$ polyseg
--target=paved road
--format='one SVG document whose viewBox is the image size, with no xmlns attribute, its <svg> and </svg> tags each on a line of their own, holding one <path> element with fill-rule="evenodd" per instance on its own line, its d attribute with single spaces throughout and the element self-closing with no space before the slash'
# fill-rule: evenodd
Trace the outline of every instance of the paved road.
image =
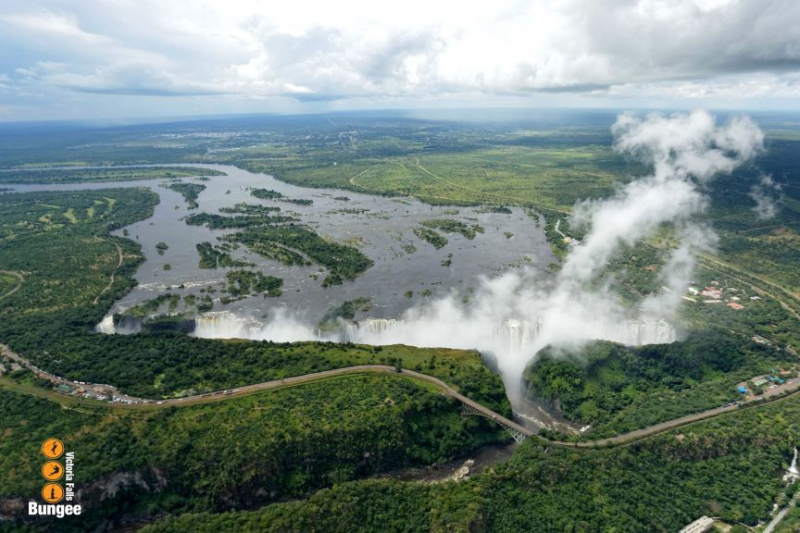
<svg viewBox="0 0 800 533">
<path fill-rule="evenodd" d="M 762 533 L 771 533 L 774 529 L 783 519 L 788 512 L 793 508 L 798 497 L 796 495 L 775 517 L 768 525 L 763 531 Z"/>
<path fill-rule="evenodd" d="M 357 365 L 269 381 L 231 389 L 159 401 L 123 395 L 110 385 L 99 385 L 105 388 L 112 389 L 123 407 L 135 405 L 156 405 L 160 407 L 195 405 L 268 390 L 272 390 L 350 374 L 370 373 L 385 373 L 398 374 L 395 366 L 377 365 Z M 501 424 L 530 436 L 533 432 L 461 394 L 444 382 L 432 376 L 411 370 L 404 369 L 399 374 L 432 383 L 449 395 Z M 23 357 L 10 350 L 8 346 L 0 344 L 0 354 L 33 371 L 40 377 L 48 380 L 57 385 L 66 385 L 74 388 L 78 387 L 91 388 L 92 384 L 72 381 L 40 370 Z"/>
<path fill-rule="evenodd" d="M 335 369 L 256 384 L 218 392 L 175 399 L 166 400 L 160 405 L 183 405 L 246 394 L 316 381 L 349 374 L 369 373 L 387 373 L 398 375 L 395 366 L 377 365 L 357 365 L 353 366 Z M 400 375 L 425 381 L 434 384 L 446 394 L 455 398 L 502 425 L 519 431 L 529 436 L 535 433 L 461 394 L 444 382 L 432 376 L 411 370 L 403 369 Z"/>
<path fill-rule="evenodd" d="M 725 413 L 738 410 L 742 406 L 757 405 L 784 394 L 796 394 L 800 388 L 800 378 L 794 378 L 786 381 L 782 386 L 769 389 L 764 394 L 749 401 L 736 404 L 731 404 L 689 415 L 612 437 L 603 439 L 574 443 L 554 442 L 561 445 L 587 448 L 617 444 L 628 444 L 656 434 L 662 433 L 672 429 L 721 415 Z"/>
<path fill-rule="evenodd" d="M 100 385 L 112 391 L 120 407 L 154 407 L 185 406 L 218 401 L 261 391 L 272 390 L 350 374 L 371 373 L 391 374 L 415 378 L 435 385 L 446 394 L 455 398 L 487 417 L 508 428 L 518 431 L 527 436 L 536 435 L 534 431 L 524 427 L 475 401 L 459 393 L 449 385 L 437 378 L 416 371 L 404 369 L 398 374 L 395 367 L 383 365 L 357 365 L 259 383 L 227 390 L 159 401 L 123 395 L 111 386 Z M 575 442 L 547 441 L 552 444 L 571 447 L 588 448 L 620 444 L 629 444 L 672 429 L 717 416 L 739 409 L 739 404 L 732 404 L 689 415 L 613 437 L 591 441 Z M 0 353 L 21 365 L 31 369 L 39 376 L 56 384 L 62 384 L 74 387 L 80 386 L 91 388 L 91 384 L 71 381 L 39 370 L 26 359 L 11 351 L 7 346 L 0 344 Z M 780 395 L 797 393 L 800 388 L 800 377 L 789 380 L 783 385 L 769 390 L 762 396 L 743 404 L 744 406 L 761 404 Z"/>
</svg>

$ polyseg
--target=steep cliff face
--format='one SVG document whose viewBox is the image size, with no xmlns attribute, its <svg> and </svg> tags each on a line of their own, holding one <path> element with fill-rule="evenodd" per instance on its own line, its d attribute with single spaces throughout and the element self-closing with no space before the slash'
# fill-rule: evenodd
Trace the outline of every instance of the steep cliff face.
<svg viewBox="0 0 800 533">
<path fill-rule="evenodd" d="M 157 492 L 162 491 L 170 484 L 162 471 L 154 467 L 150 467 L 144 470 L 134 471 L 123 471 L 104 476 L 80 487 L 76 492 L 76 499 L 88 507 L 116 497 L 129 490 L 135 490 L 141 492 Z"/>
<path fill-rule="evenodd" d="M 23 498 L 0 498 L 0 521 L 11 520 L 16 519 L 24 513 L 26 502 Z"/>
<path fill-rule="evenodd" d="M 87 524 L 96 525 L 109 510 L 115 508 L 117 504 L 106 505 L 117 498 L 125 499 L 124 494 L 129 491 L 134 491 L 140 497 L 148 493 L 160 492 L 169 486 L 168 480 L 156 467 L 150 467 L 143 470 L 135 471 L 123 471 L 115 472 L 79 486 L 75 494 L 75 503 L 79 503 L 85 511 L 93 510 L 96 517 L 88 519 Z M 40 501 L 36 494 L 31 494 L 29 498 L 19 497 L 0 499 L 0 521 L 27 521 L 27 501 Z M 42 518 L 31 518 L 34 524 L 40 522 Z M 67 522 L 77 522 L 80 518 L 74 517 Z"/>
<path fill-rule="evenodd" d="M 674 342 L 677 337 L 675 327 L 663 320 L 642 319 L 632 320 L 600 322 L 596 324 L 577 324 L 574 333 L 574 340 L 606 340 L 628 345 L 657 344 Z M 346 339 L 352 342 L 378 345 L 404 343 L 413 345 L 424 340 L 415 332 L 415 324 L 397 319 L 382 319 L 371 318 L 348 324 L 344 330 Z M 539 346 L 547 326 L 542 319 L 527 321 L 508 319 L 499 324 L 485 324 L 485 338 L 497 347 L 492 351 L 520 353 L 530 352 Z M 461 342 L 459 338 L 453 338 L 450 342 L 457 345 Z"/>
</svg>

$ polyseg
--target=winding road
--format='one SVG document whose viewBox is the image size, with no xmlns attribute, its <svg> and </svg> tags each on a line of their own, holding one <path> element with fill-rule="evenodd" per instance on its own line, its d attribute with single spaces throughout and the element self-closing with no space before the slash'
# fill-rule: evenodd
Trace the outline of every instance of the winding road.
<svg viewBox="0 0 800 533">
<path fill-rule="evenodd" d="M 455 398 L 481 415 L 507 428 L 521 433 L 526 436 L 535 436 L 536 432 L 517 423 L 463 395 L 438 378 L 412 370 L 404 369 L 399 373 L 394 366 L 378 365 L 358 365 L 263 382 L 231 389 L 159 401 L 123 395 L 110 385 L 98 385 L 109 390 L 117 400 L 114 406 L 125 408 L 161 408 L 173 406 L 186 406 L 225 400 L 262 391 L 273 390 L 346 375 L 369 373 L 380 373 L 421 380 L 434 385 L 447 395 Z M 780 387 L 770 389 L 761 396 L 747 402 L 730 404 L 668 421 L 612 437 L 590 441 L 572 442 L 554 441 L 537 436 L 544 443 L 566 447 L 587 448 L 607 447 L 613 445 L 628 445 L 648 437 L 747 407 L 754 407 L 795 395 L 800 391 L 800 378 L 793 378 Z M 55 385 L 90 388 L 96 385 L 72 381 L 44 372 L 33 365 L 26 359 L 10 350 L 7 346 L 0 344 L 0 354 L 33 371 L 41 378 L 47 379 Z"/>
</svg>

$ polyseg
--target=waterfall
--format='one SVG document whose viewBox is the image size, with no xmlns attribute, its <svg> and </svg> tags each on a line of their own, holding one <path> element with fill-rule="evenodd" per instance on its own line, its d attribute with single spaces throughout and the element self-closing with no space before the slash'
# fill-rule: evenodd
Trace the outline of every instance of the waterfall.
<svg viewBox="0 0 800 533">
<path fill-rule="evenodd" d="M 202 314 L 195 318 L 196 326 L 195 335 L 204 338 L 221 338 L 225 339 L 236 338 L 256 339 L 264 325 L 252 317 L 241 317 L 227 311 L 221 312 L 208 312 Z"/>
<path fill-rule="evenodd" d="M 794 454 L 792 462 L 783 479 L 787 482 L 793 482 L 800 479 L 800 471 L 797 466 L 798 454 L 798 450 L 795 446 L 794 450 Z"/>
<path fill-rule="evenodd" d="M 394 344 L 408 344 L 420 346 L 435 346 L 463 348 L 475 338 L 479 338 L 471 347 L 482 349 L 492 348 L 494 352 L 519 354 L 527 352 L 532 354 L 542 347 L 546 325 L 542 319 L 527 321 L 508 319 L 499 324 L 484 326 L 484 331 L 476 331 L 471 326 L 470 331 L 452 331 L 440 330 L 438 335 L 431 335 L 430 328 L 423 328 L 420 324 L 396 319 L 369 318 L 364 320 L 347 324 L 344 329 L 345 339 L 351 342 L 377 345 Z M 674 327 L 664 320 L 637 319 L 624 321 L 620 323 L 602 322 L 598 325 L 587 325 L 569 328 L 571 340 L 606 340 L 628 345 L 658 344 L 675 342 L 677 336 Z"/>
<path fill-rule="evenodd" d="M 273 319 L 268 322 L 264 323 L 253 317 L 242 317 L 227 311 L 202 313 L 195 320 L 195 329 L 192 335 L 202 338 L 237 338 L 255 340 L 268 340 L 276 342 L 291 342 L 321 340 L 335 340 L 326 335 L 321 335 L 317 330 L 281 313 L 277 313 Z"/>
<path fill-rule="evenodd" d="M 553 331 L 549 331 L 543 319 L 526 320 L 508 319 L 496 324 L 467 325 L 451 324 L 443 325 L 424 321 L 378 318 L 368 318 L 357 322 L 343 323 L 339 332 L 323 333 L 284 313 L 278 313 L 272 319 L 265 322 L 253 317 L 240 316 L 228 311 L 204 313 L 196 317 L 194 336 L 202 338 L 236 338 L 282 342 L 309 341 L 316 340 L 350 342 L 375 345 L 404 344 L 422 347 L 472 348 L 497 354 L 532 355 L 547 343 L 568 340 L 605 340 L 631 345 L 670 343 L 676 341 L 676 333 L 672 325 L 663 320 L 640 319 L 617 322 L 603 321 L 593 324 L 557 324 Z M 112 315 L 107 315 L 96 327 L 97 332 L 106 334 L 121 333 L 134 333 L 141 330 L 141 325 L 132 320 L 124 320 L 115 326 Z"/>
<path fill-rule="evenodd" d="M 142 332 L 142 319 L 137 317 L 121 316 L 118 322 L 115 323 L 113 314 L 107 314 L 100 323 L 95 326 L 95 332 L 106 334 L 132 334 Z"/>
<path fill-rule="evenodd" d="M 116 329 L 113 320 L 113 315 L 107 314 L 103 319 L 95 328 L 95 332 L 106 334 L 112 334 L 116 333 Z"/>
</svg>

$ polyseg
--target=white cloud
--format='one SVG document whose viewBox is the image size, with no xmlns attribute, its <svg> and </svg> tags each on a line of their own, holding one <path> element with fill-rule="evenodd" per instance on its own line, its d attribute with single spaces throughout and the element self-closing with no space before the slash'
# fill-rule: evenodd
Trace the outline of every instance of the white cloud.
<svg viewBox="0 0 800 533">
<path fill-rule="evenodd" d="M 162 70 L 147 62 L 135 61 L 121 61 L 114 64 L 102 66 L 89 73 L 81 74 L 70 71 L 69 65 L 63 63 L 41 62 L 29 69 L 18 69 L 17 73 L 29 83 L 40 82 L 50 86 L 66 88 L 82 92 L 139 95 L 159 95 L 163 96 L 180 95 L 219 94 L 220 89 L 212 85 L 180 78 L 168 71 Z"/>
<path fill-rule="evenodd" d="M 20 29 L 37 34 L 45 34 L 55 39 L 66 39 L 94 46 L 108 45 L 114 41 L 105 36 L 84 31 L 79 26 L 77 18 L 74 14 L 60 14 L 44 9 L 21 13 L 0 15 L 0 21 Z"/>
<path fill-rule="evenodd" d="M 758 183 L 752 187 L 749 195 L 755 202 L 753 210 L 757 217 L 762 220 L 774 218 L 778 213 L 782 199 L 782 187 L 777 183 L 768 175 L 762 175 Z"/>
</svg>

